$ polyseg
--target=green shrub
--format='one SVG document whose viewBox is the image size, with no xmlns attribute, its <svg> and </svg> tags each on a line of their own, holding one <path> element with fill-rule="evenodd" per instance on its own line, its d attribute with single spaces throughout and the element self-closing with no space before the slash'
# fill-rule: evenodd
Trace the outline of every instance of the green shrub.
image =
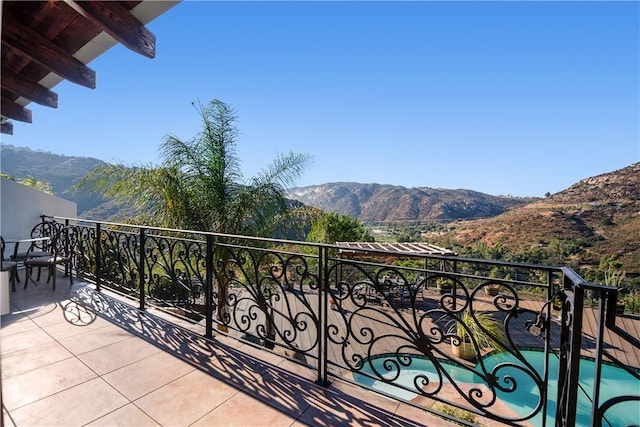
<svg viewBox="0 0 640 427">
<path fill-rule="evenodd" d="M 465 410 L 450 405 L 439 403 L 433 407 L 434 410 L 446 415 L 450 416 L 469 423 L 477 424 L 477 416 L 474 414 Z"/>
</svg>

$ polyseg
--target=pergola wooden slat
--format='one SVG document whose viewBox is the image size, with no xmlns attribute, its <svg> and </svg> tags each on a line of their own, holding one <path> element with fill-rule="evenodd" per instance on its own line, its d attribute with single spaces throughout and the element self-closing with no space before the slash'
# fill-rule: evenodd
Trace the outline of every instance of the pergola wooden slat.
<svg viewBox="0 0 640 427">
<path fill-rule="evenodd" d="M 364 255 L 369 255 L 373 254 L 382 255 L 401 256 L 434 255 L 458 255 L 453 251 L 427 243 L 411 243 L 407 242 L 399 243 L 358 242 L 357 242 L 336 242 L 336 245 L 340 247 L 339 251 L 341 255 L 345 256 Z"/>
</svg>

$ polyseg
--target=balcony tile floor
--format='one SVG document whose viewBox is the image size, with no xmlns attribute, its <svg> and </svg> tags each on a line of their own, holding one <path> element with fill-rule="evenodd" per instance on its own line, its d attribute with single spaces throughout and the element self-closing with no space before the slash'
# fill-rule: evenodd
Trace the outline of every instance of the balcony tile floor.
<svg viewBox="0 0 640 427">
<path fill-rule="evenodd" d="M 5 427 L 24 426 L 359 426 L 448 426 L 452 424 L 417 408 L 387 399 L 338 380 L 325 389 L 314 383 L 314 372 L 288 359 L 221 336 L 208 340 L 192 326 L 175 324 L 151 313 L 141 313 L 129 304 L 104 299 L 83 282 L 69 287 L 67 279 L 59 278 L 56 292 L 48 285 L 21 287 L 10 295 L 10 312 L 1 317 L 0 342 L 3 422 Z M 101 310 L 86 309 L 92 306 Z"/>
</svg>

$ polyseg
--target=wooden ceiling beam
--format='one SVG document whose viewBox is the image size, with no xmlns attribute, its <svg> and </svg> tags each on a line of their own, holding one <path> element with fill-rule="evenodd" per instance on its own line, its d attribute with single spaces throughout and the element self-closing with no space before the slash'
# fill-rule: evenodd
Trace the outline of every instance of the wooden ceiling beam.
<svg viewBox="0 0 640 427">
<path fill-rule="evenodd" d="M 5 121 L 0 124 L 0 133 L 11 135 L 13 135 L 13 123 L 11 122 Z"/>
<path fill-rule="evenodd" d="M 93 89 L 96 87 L 96 76 L 94 71 L 60 47 L 30 28 L 14 21 L 9 25 L 3 25 L 2 32 L 2 44 L 16 50 L 40 64 L 51 69 L 55 73 L 63 78 L 79 85 Z"/>
<path fill-rule="evenodd" d="M 43 86 L 33 82 L 19 74 L 14 72 L 4 66 L 1 68 L 2 88 L 3 88 L 15 93 L 29 100 L 37 103 L 41 105 L 54 108 L 58 108 L 58 95 Z"/>
<path fill-rule="evenodd" d="M 12 119 L 28 123 L 32 123 L 32 114 L 31 110 L 25 108 L 16 103 L 9 99 L 3 96 L 0 101 L 0 105 L 2 116 Z"/>
<path fill-rule="evenodd" d="M 84 17 L 106 32 L 117 41 L 121 43 L 133 51 L 149 58 L 155 58 L 156 42 L 155 35 L 148 30 L 135 16 L 118 2 L 112 1 L 80 1 L 66 0 L 67 4 Z"/>
</svg>

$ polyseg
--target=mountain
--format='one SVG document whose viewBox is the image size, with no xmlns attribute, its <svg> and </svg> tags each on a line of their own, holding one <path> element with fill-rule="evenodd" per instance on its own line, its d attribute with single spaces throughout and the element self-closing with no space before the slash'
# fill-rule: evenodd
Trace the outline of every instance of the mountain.
<svg viewBox="0 0 640 427">
<path fill-rule="evenodd" d="M 32 150 L 28 148 L 3 144 L 0 153 L 0 164 L 2 172 L 16 178 L 25 178 L 30 176 L 36 179 L 48 181 L 51 185 L 54 194 L 78 204 L 78 215 L 105 202 L 102 197 L 83 191 L 74 194 L 71 187 L 78 182 L 86 173 L 104 162 L 95 158 L 67 156 L 55 154 L 49 152 Z"/>
<path fill-rule="evenodd" d="M 458 189 L 454 190 L 427 188 L 429 187 L 409 188 L 400 186 L 338 182 L 312 186 L 292 188 L 288 192 L 288 196 L 307 205 L 316 207 L 325 211 L 348 215 L 367 223 L 386 222 L 445 222 L 460 219 L 470 219 L 490 217 L 503 213 L 510 209 L 530 203 L 539 199 L 494 196 L 470 190 Z"/>
<path fill-rule="evenodd" d="M 437 231 L 423 233 L 422 238 L 432 243 L 451 248 L 473 247 L 482 244 L 488 247 L 499 246 L 511 254 L 525 254 L 523 259 L 531 260 L 540 249 L 548 250 L 555 244 L 560 258 L 557 264 L 564 264 L 566 259 L 577 265 L 597 266 L 602 255 L 614 257 L 622 262 L 627 273 L 640 272 L 640 163 L 635 163 L 623 169 L 583 179 L 565 190 L 543 199 L 493 196 L 470 190 L 435 189 L 426 187 L 412 188 L 379 184 L 333 183 L 289 189 L 289 197 L 305 204 L 331 212 L 347 214 L 368 223 L 382 222 L 411 224 L 416 223 L 438 223 Z M 0 159 L 1 171 L 17 178 L 32 177 L 50 182 L 55 194 L 78 203 L 78 215 L 86 218 L 118 221 L 131 214 L 130 207 L 124 207 L 84 191 L 75 193 L 70 190 L 86 173 L 103 162 L 95 158 L 66 156 L 3 144 Z"/>
<path fill-rule="evenodd" d="M 516 206 L 520 206 L 538 199 L 493 196 L 470 190 L 457 190 L 435 189 L 426 187 L 409 189 L 405 187 L 375 184 L 341 183 L 325 184 L 291 189 L 288 194 L 290 198 L 311 206 L 315 206 L 327 212 L 335 212 L 350 215 L 366 222 L 438 222 L 496 216 Z M 130 209 L 117 204 L 84 190 L 76 192 L 71 189 L 86 173 L 105 162 L 94 158 L 66 156 L 3 144 L 0 159 L 3 173 L 19 178 L 32 177 L 50 182 L 54 193 L 59 196 L 78 203 L 78 215 L 100 220 L 111 219 L 122 219 Z"/>
<path fill-rule="evenodd" d="M 544 199 L 512 209 L 494 217 L 470 221 L 460 221 L 448 224 L 448 231 L 428 233 L 422 236 L 430 242 L 450 245 L 471 246 L 481 243 L 491 246 L 498 244 L 510 253 L 532 253 L 541 248 L 547 248 L 552 244 L 558 244 L 559 256 L 581 265 L 597 266 L 602 256 L 613 257 L 620 261 L 627 273 L 640 272 L 640 162 L 619 170 L 583 179 L 565 190 Z"/>
</svg>

